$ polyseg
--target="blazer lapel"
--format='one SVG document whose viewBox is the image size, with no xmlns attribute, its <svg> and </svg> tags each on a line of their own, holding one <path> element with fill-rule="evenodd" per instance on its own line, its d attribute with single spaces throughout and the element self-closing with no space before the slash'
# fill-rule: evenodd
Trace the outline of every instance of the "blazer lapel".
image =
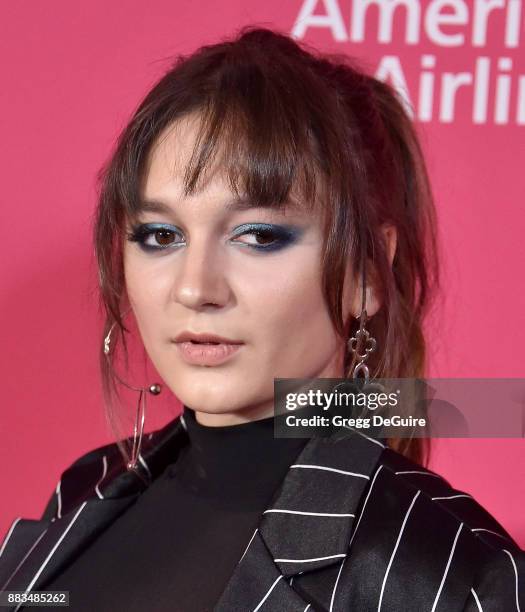
<svg viewBox="0 0 525 612">
<path fill-rule="evenodd" d="M 291 586 L 279 570 L 258 529 L 256 529 L 243 555 L 237 564 L 219 600 L 213 608 L 213 612 L 244 612 L 248 610 L 257 611 L 261 610 L 276 612 L 304 612 L 308 604 Z"/>
<path fill-rule="evenodd" d="M 24 521 L 16 527 L 6 547 L 6 558 L 2 558 L 2 567 L 13 568 L 14 557 L 18 559 L 15 569 L 7 576 L 2 576 L 2 590 L 32 591 L 41 589 L 50 578 L 63 567 L 102 530 L 109 524 L 136 499 L 137 494 L 113 500 L 90 499 L 83 501 L 75 511 L 69 512 L 58 519 L 47 521 Z M 27 546 L 29 532 L 34 536 L 34 541 Z"/>
<path fill-rule="evenodd" d="M 324 568 L 332 570 L 341 564 L 347 553 L 360 501 L 385 447 L 382 442 L 368 438 L 350 429 L 337 431 L 329 437 L 312 438 L 305 446 L 287 473 L 269 508 L 265 510 L 251 541 L 235 569 L 213 612 L 226 612 L 246 610 L 305 610 L 307 603 L 290 585 L 290 579 L 299 574 L 303 575 Z"/>
</svg>

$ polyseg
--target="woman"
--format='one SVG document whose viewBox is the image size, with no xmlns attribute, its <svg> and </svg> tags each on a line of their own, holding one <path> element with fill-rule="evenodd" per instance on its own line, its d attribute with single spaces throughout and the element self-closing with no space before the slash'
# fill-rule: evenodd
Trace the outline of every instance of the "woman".
<svg viewBox="0 0 525 612">
<path fill-rule="evenodd" d="M 378 440 L 344 427 L 324 437 L 274 438 L 274 379 L 348 378 L 373 372 L 373 377 L 419 377 L 426 371 L 422 323 L 438 280 L 435 213 L 424 163 L 413 128 L 391 87 L 363 74 L 344 57 L 323 56 L 270 29 L 246 28 L 233 40 L 201 48 L 189 57 L 181 57 L 145 98 L 118 141 L 118 146 L 103 172 L 94 233 L 106 319 L 101 355 L 105 394 L 118 441 L 86 453 L 64 471 L 40 521 L 17 519 L 3 542 L 0 576 L 3 591 L 69 591 L 72 610 L 294 611 L 391 610 L 518 610 L 525 606 L 524 554 L 501 525 L 472 498 L 424 467 L 429 453 L 421 438 Z M 115 349 L 125 340 L 131 313 L 147 353 L 163 382 L 137 386 L 115 367 Z M 160 393 L 164 384 L 183 402 L 183 414 L 165 426 L 143 437 L 146 397 Z M 139 403 L 133 439 L 119 435 L 116 383 L 137 390 Z M 19 599 L 10 609 L 25 607 Z"/>
</svg>

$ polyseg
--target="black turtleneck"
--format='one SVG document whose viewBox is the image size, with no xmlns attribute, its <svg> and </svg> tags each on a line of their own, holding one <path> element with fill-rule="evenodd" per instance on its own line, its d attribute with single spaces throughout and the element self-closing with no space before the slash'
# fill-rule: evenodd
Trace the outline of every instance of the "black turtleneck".
<svg viewBox="0 0 525 612">
<path fill-rule="evenodd" d="M 70 590 L 70 610 L 108 611 L 123 610 L 129 612 L 151 610 L 177 612 L 207 612 L 213 609 L 256 528 L 263 511 L 268 507 L 288 469 L 307 442 L 305 438 L 274 438 L 274 417 L 230 426 L 205 426 L 199 423 L 193 410 L 184 405 L 183 416 L 189 440 L 174 463 L 167 465 L 164 471 L 112 525 L 105 531 L 59 576 L 46 586 L 46 590 Z"/>
</svg>

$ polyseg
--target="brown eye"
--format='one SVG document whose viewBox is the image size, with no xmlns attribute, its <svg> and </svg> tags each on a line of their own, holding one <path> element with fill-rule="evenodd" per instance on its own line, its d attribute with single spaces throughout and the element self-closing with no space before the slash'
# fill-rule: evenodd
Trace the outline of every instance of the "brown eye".
<svg viewBox="0 0 525 612">
<path fill-rule="evenodd" d="M 262 253 L 268 253 L 280 250 L 292 244 L 298 240 L 303 231 L 302 229 L 291 226 L 285 226 L 263 223 L 247 223 L 238 227 L 234 242 L 258 251 Z"/>
<path fill-rule="evenodd" d="M 165 249 L 177 248 L 185 244 L 182 234 L 176 230 L 165 227 L 160 227 L 156 224 L 144 224 L 132 228 L 132 232 L 128 234 L 128 241 L 137 242 L 142 249 L 149 252 L 158 251 Z"/>
<path fill-rule="evenodd" d="M 251 238 L 247 241 L 241 240 L 246 244 L 250 244 L 256 246 L 261 246 L 274 243 L 276 240 L 275 232 L 271 230 L 254 230 L 245 233 L 241 236 Z"/>
<path fill-rule="evenodd" d="M 165 230 L 157 230 L 154 235 L 156 240 L 158 244 L 163 246 L 167 246 L 173 242 L 173 232 Z"/>
<path fill-rule="evenodd" d="M 254 234 L 253 234 L 257 241 L 257 244 L 267 244 L 271 243 L 275 241 L 275 237 L 273 233 L 271 231 L 269 232 L 254 232 Z"/>
</svg>

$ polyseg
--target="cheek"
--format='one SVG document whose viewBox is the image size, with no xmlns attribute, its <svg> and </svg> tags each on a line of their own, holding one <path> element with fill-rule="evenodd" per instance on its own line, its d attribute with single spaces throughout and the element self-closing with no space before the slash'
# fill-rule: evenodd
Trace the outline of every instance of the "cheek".
<svg viewBox="0 0 525 612">
<path fill-rule="evenodd" d="M 287 262 L 276 262 L 271 273 L 251 279 L 249 284 L 245 283 L 245 295 L 250 305 L 259 338 L 268 346 L 267 351 L 299 352 L 312 349 L 312 343 L 319 343 L 319 348 L 324 347 L 329 351 L 334 349 L 335 341 L 335 334 L 321 288 L 321 271 L 316 258 L 310 260 L 303 258 L 299 261 L 294 258 Z"/>
<path fill-rule="evenodd" d="M 148 337 L 153 334 L 153 326 L 155 321 L 159 319 L 160 312 L 170 288 L 166 275 L 153 270 L 151 264 L 135 256 L 124 251 L 124 275 L 127 295 L 145 343 L 148 343 Z"/>
<path fill-rule="evenodd" d="M 170 291 L 173 285 L 176 267 L 170 254 L 152 254 L 144 253 L 138 249 L 138 247 L 131 246 L 125 248 L 123 254 L 123 264 L 126 283 L 130 290 L 138 296 L 142 293 L 151 294 L 162 294 Z"/>
</svg>

